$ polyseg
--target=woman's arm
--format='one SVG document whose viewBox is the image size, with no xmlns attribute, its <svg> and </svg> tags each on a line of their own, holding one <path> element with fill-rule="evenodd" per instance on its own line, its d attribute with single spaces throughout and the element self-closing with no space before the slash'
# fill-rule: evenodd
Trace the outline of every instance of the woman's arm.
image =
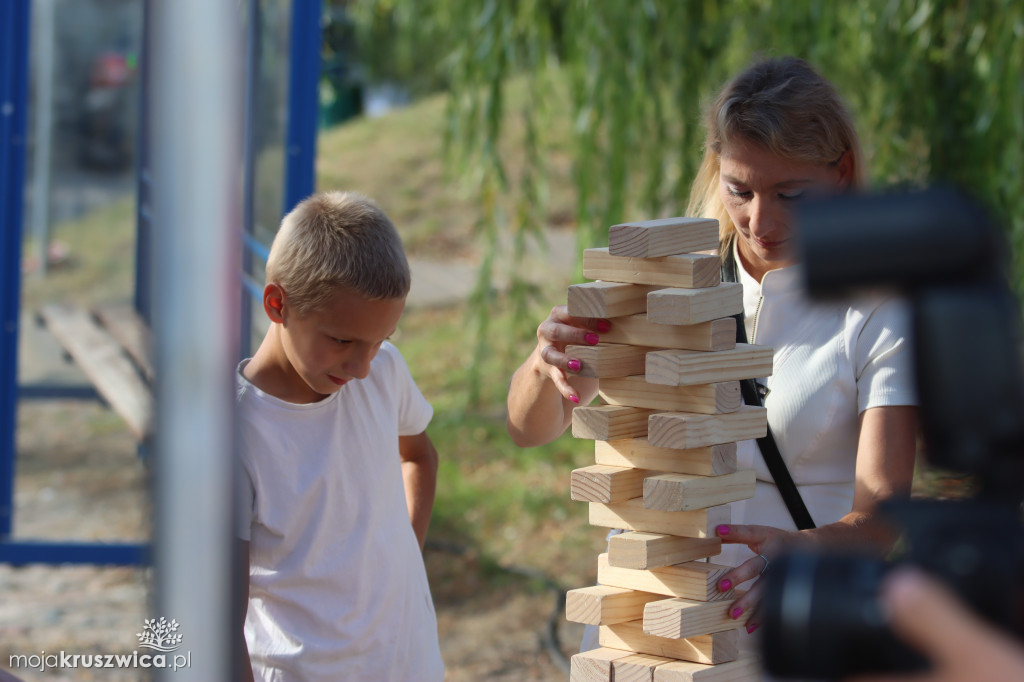
<svg viewBox="0 0 1024 682">
<path fill-rule="evenodd" d="M 771 557 L 786 547 L 808 543 L 848 547 L 858 545 L 868 545 L 885 554 L 896 539 L 893 530 L 879 518 L 877 507 L 882 500 L 910 496 L 916 454 L 917 408 L 909 406 L 872 407 L 861 414 L 856 466 L 854 498 L 852 510 L 836 522 L 806 531 L 794 532 L 760 525 L 740 525 L 720 526 L 718 532 L 724 542 L 746 544 L 753 552 Z M 755 557 L 727 572 L 718 583 L 723 591 L 760 575 L 766 565 L 761 557 Z M 736 619 L 751 614 L 760 599 L 763 588 L 759 581 L 729 609 Z M 757 626 L 756 617 L 748 621 L 748 632 Z"/>
<path fill-rule="evenodd" d="M 523 448 L 542 445 L 558 438 L 570 424 L 574 406 L 589 404 L 597 394 L 597 380 L 574 376 L 580 369 L 580 360 L 564 354 L 567 345 L 596 345 L 599 341 L 599 333 L 610 328 L 608 320 L 592 318 L 578 318 L 569 316 L 566 305 L 553 308 L 548 318 L 537 329 L 538 343 L 530 355 L 514 374 L 510 384 L 507 403 L 508 410 L 507 429 L 514 442 Z"/>
</svg>

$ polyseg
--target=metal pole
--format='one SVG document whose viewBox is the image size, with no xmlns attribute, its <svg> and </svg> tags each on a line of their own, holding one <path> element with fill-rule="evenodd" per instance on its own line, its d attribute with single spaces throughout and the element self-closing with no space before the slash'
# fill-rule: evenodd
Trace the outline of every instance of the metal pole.
<svg viewBox="0 0 1024 682">
<path fill-rule="evenodd" d="M 262 19 L 259 0 L 249 0 L 247 20 L 246 70 L 244 133 L 243 156 L 244 163 L 243 180 L 243 229 L 246 239 L 242 249 L 242 278 L 251 277 L 253 266 L 252 250 L 247 245 L 255 234 L 255 217 L 254 213 L 256 186 L 255 171 L 258 152 L 257 120 L 260 86 L 262 43 Z M 252 349 L 252 313 L 254 298 L 243 288 L 241 296 L 241 306 L 239 348 L 239 359 L 250 357 Z"/>
<path fill-rule="evenodd" d="M 237 347 L 242 109 L 241 22 L 239 3 L 202 0 L 157 0 L 146 19 L 152 42 L 152 139 L 154 231 L 153 271 L 154 317 L 158 372 L 154 478 L 156 503 L 155 560 L 158 616 L 176 620 L 192 665 L 189 669 L 161 670 L 161 680 L 230 680 L 233 647 L 231 559 L 233 543 L 231 498 L 234 450 L 233 376 Z"/>
<path fill-rule="evenodd" d="M 33 151 L 31 229 L 37 257 L 39 261 L 38 274 L 45 277 L 48 267 L 49 228 L 50 214 L 49 207 L 52 160 L 54 57 L 54 0 L 34 0 L 34 39 L 36 43 L 33 51 L 36 59 L 35 72 L 36 93 L 35 98 L 35 125 Z"/>
<path fill-rule="evenodd" d="M 3 324 L 0 328 L 0 542 L 10 534 L 13 521 L 13 487 L 17 398 L 18 331 L 20 300 L 21 250 L 27 96 L 29 9 L 29 0 L 10 0 L 0 3 L 0 320 Z"/>
<path fill-rule="evenodd" d="M 293 0 L 291 21 L 289 71 L 289 100 L 287 125 L 285 193 L 282 216 L 315 191 L 315 163 L 319 97 L 318 93 L 321 62 L 320 56 L 322 37 L 321 26 L 322 0 Z"/>
</svg>

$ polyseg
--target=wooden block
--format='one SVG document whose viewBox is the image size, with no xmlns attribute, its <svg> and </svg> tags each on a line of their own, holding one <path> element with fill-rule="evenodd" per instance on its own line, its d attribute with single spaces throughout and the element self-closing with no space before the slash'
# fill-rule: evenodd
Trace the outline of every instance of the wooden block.
<svg viewBox="0 0 1024 682">
<path fill-rule="evenodd" d="M 737 470 L 736 453 L 736 442 L 683 450 L 651 446 L 645 437 L 619 440 L 595 442 L 595 463 L 614 466 L 633 467 L 658 471 L 713 476 L 731 473 Z"/>
<path fill-rule="evenodd" d="M 566 591 L 566 619 L 571 622 L 595 625 L 610 624 L 629 621 L 643 618 L 645 603 L 663 599 L 661 595 L 605 585 L 590 586 Z"/>
<path fill-rule="evenodd" d="M 601 626 L 599 630 L 599 642 L 602 647 L 628 650 L 662 656 L 669 658 L 715 665 L 734 660 L 738 657 L 738 641 L 737 630 L 733 630 L 676 640 L 643 634 L 642 620 L 632 622 Z"/>
<path fill-rule="evenodd" d="M 608 562 L 607 553 L 598 556 L 598 575 L 597 579 L 600 584 L 675 597 L 681 597 L 697 601 L 720 601 L 733 599 L 733 589 L 722 593 L 717 586 L 718 580 L 732 568 L 704 561 L 695 561 L 644 570 L 613 567 Z"/>
<path fill-rule="evenodd" d="M 756 474 L 754 469 L 745 469 L 729 474 L 713 477 L 674 473 L 653 475 L 643 479 L 643 496 L 645 508 L 666 511 L 687 511 L 725 504 L 754 497 L 756 485 Z"/>
<path fill-rule="evenodd" d="M 687 217 L 674 217 L 614 225 L 609 228 L 609 254 L 616 256 L 630 256 L 642 258 L 649 258 L 706 251 L 717 251 L 719 244 L 719 230 L 718 221 L 714 219 Z"/>
<path fill-rule="evenodd" d="M 643 633 L 673 639 L 682 639 L 698 635 L 730 630 L 744 625 L 744 621 L 732 619 L 729 614 L 732 605 L 719 602 L 707 602 L 678 598 L 647 602 L 644 608 Z M 737 592 L 734 599 L 741 595 Z"/>
<path fill-rule="evenodd" d="M 700 288 L 716 286 L 721 282 L 721 260 L 717 255 L 695 254 L 673 255 L 655 258 L 646 258 L 623 257 L 611 255 L 607 248 L 590 248 L 583 251 L 583 276 L 589 279 L 616 282 L 688 288 Z"/>
<path fill-rule="evenodd" d="M 671 662 L 676 659 L 666 658 L 662 656 L 656 656 L 649 654 L 634 654 L 630 656 L 615 660 L 612 664 L 612 682 L 653 682 L 654 672 L 658 666 Z"/>
<path fill-rule="evenodd" d="M 644 570 L 712 557 L 721 552 L 721 539 L 717 537 L 699 538 L 680 537 L 666 534 L 635 531 L 612 536 L 608 541 L 608 564 L 613 567 Z"/>
<path fill-rule="evenodd" d="M 731 523 L 731 508 L 727 505 L 685 512 L 668 512 L 646 509 L 641 497 L 625 502 L 613 504 L 589 503 L 589 523 L 596 526 L 629 530 L 635 530 L 686 537 L 709 538 L 716 537 L 715 526 Z"/>
<path fill-rule="evenodd" d="M 652 384 L 675 386 L 684 386 L 763 377 L 770 375 L 773 370 L 773 353 L 771 347 L 737 343 L 734 348 L 711 353 L 686 350 L 665 350 L 648 352 L 646 356 L 646 381 Z"/>
<path fill-rule="evenodd" d="M 613 405 L 622 405 L 667 411 L 706 414 L 722 414 L 736 411 L 743 404 L 739 381 L 682 386 L 668 386 L 649 383 L 642 374 L 633 376 L 608 377 L 602 379 L 599 384 L 599 392 L 606 403 Z"/>
<path fill-rule="evenodd" d="M 595 346 L 575 345 L 567 345 L 565 354 L 581 361 L 581 370 L 576 374 L 586 377 L 616 377 L 634 375 L 643 375 L 646 371 L 646 354 L 649 349 L 641 347 L 621 344 L 601 343 Z"/>
<path fill-rule="evenodd" d="M 707 415 L 676 413 L 655 413 L 650 416 L 648 427 L 648 441 L 653 446 L 686 449 L 764 437 L 767 431 L 767 421 L 766 408 L 757 406 L 742 405 L 738 411 L 729 414 Z"/>
<path fill-rule="evenodd" d="M 729 317 L 687 326 L 675 326 L 655 324 L 648 320 L 646 313 L 610 319 L 611 329 L 600 334 L 601 342 L 626 344 L 659 349 L 685 349 L 699 351 L 720 351 L 735 347 L 736 343 L 736 319 Z"/>
<path fill-rule="evenodd" d="M 571 474 L 571 500 L 607 503 L 621 502 L 643 496 L 644 478 L 652 473 L 646 470 L 595 464 L 590 466 L 574 470 Z"/>
<path fill-rule="evenodd" d="M 153 341 L 151 331 L 132 305 L 128 304 L 103 304 L 95 308 L 93 312 L 102 325 L 135 362 L 149 381 L 154 380 L 155 372 L 153 364 Z"/>
<path fill-rule="evenodd" d="M 574 437 L 578 438 L 600 440 L 612 440 L 624 438 L 641 437 L 646 435 L 648 418 L 656 412 L 647 409 L 612 405 L 601 405 L 589 407 L 578 407 L 573 410 L 572 423 L 572 432 Z"/>
<path fill-rule="evenodd" d="M 567 301 L 569 314 L 576 317 L 599 318 L 609 318 L 647 312 L 648 303 L 647 294 L 660 288 L 655 286 L 615 282 L 595 281 L 571 285 L 568 289 Z"/>
<path fill-rule="evenodd" d="M 735 660 L 714 665 L 685 661 L 677 661 L 657 667 L 654 676 L 654 682 L 759 682 L 762 678 L 762 672 L 758 659 L 754 656 L 746 655 Z"/>
<path fill-rule="evenodd" d="M 634 655 L 633 651 L 607 648 L 600 648 L 573 655 L 570 660 L 570 682 L 612 682 L 612 662 L 616 660 Z"/>
<path fill-rule="evenodd" d="M 154 403 L 151 392 L 118 343 L 99 326 L 90 314 L 76 306 L 70 305 L 51 304 L 42 307 L 39 312 L 40 317 L 69 354 L 81 368 L 103 398 L 123 419 L 136 439 L 142 440 L 150 433 L 153 421 Z"/>
<path fill-rule="evenodd" d="M 651 323 L 666 325 L 690 325 L 721 318 L 729 317 L 743 312 L 742 295 L 742 285 L 734 282 L 723 282 L 717 286 L 696 289 L 676 288 L 665 288 L 648 293 L 646 312 Z"/>
</svg>

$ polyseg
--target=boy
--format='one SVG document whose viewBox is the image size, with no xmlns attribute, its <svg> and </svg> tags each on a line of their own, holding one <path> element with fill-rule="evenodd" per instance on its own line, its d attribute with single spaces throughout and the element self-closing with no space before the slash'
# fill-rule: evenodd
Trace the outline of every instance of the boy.
<svg viewBox="0 0 1024 682">
<path fill-rule="evenodd" d="M 433 411 L 416 386 L 399 351 L 385 340 L 395 331 L 410 287 L 410 274 L 398 233 L 378 205 L 357 194 L 332 192 L 310 196 L 284 218 L 269 255 L 262 305 L 272 324 L 254 356 L 238 365 L 237 386 L 241 433 L 240 555 L 248 558 L 248 604 L 244 632 L 255 680 L 293 681 L 336 680 L 441 681 L 444 676 L 434 611 L 421 553 L 432 509 L 438 456 L 425 430 Z"/>
</svg>

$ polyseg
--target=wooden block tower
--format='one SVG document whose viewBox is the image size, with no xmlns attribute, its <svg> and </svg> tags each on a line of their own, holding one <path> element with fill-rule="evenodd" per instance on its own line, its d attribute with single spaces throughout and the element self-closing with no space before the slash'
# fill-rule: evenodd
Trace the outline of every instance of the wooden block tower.
<svg viewBox="0 0 1024 682">
<path fill-rule="evenodd" d="M 767 425 L 765 408 L 743 405 L 738 381 L 772 374 L 772 349 L 736 343 L 735 314 L 742 312 L 742 289 L 738 283 L 721 283 L 717 220 L 672 218 L 611 226 L 608 247 L 584 250 L 584 276 L 595 281 L 571 286 L 567 294 L 570 315 L 610 319 L 612 327 L 596 346 L 568 346 L 566 353 L 581 360 L 581 376 L 598 377 L 602 405 L 574 409 L 573 436 L 595 440 L 595 464 L 571 472 L 571 499 L 588 502 L 590 524 L 627 531 L 610 539 L 607 553 L 598 556 L 598 585 L 568 591 L 566 613 L 569 621 L 599 626 L 601 648 L 571 657 L 572 682 L 639 680 L 662 682 L 760 679 L 757 661 L 738 657 L 738 621 L 729 618 L 729 605 L 739 594 L 718 592 L 717 582 L 729 569 L 710 560 L 722 550 L 715 526 L 730 522 L 730 503 L 755 495 L 755 470 L 737 470 L 735 442 L 765 436 Z"/>
</svg>

